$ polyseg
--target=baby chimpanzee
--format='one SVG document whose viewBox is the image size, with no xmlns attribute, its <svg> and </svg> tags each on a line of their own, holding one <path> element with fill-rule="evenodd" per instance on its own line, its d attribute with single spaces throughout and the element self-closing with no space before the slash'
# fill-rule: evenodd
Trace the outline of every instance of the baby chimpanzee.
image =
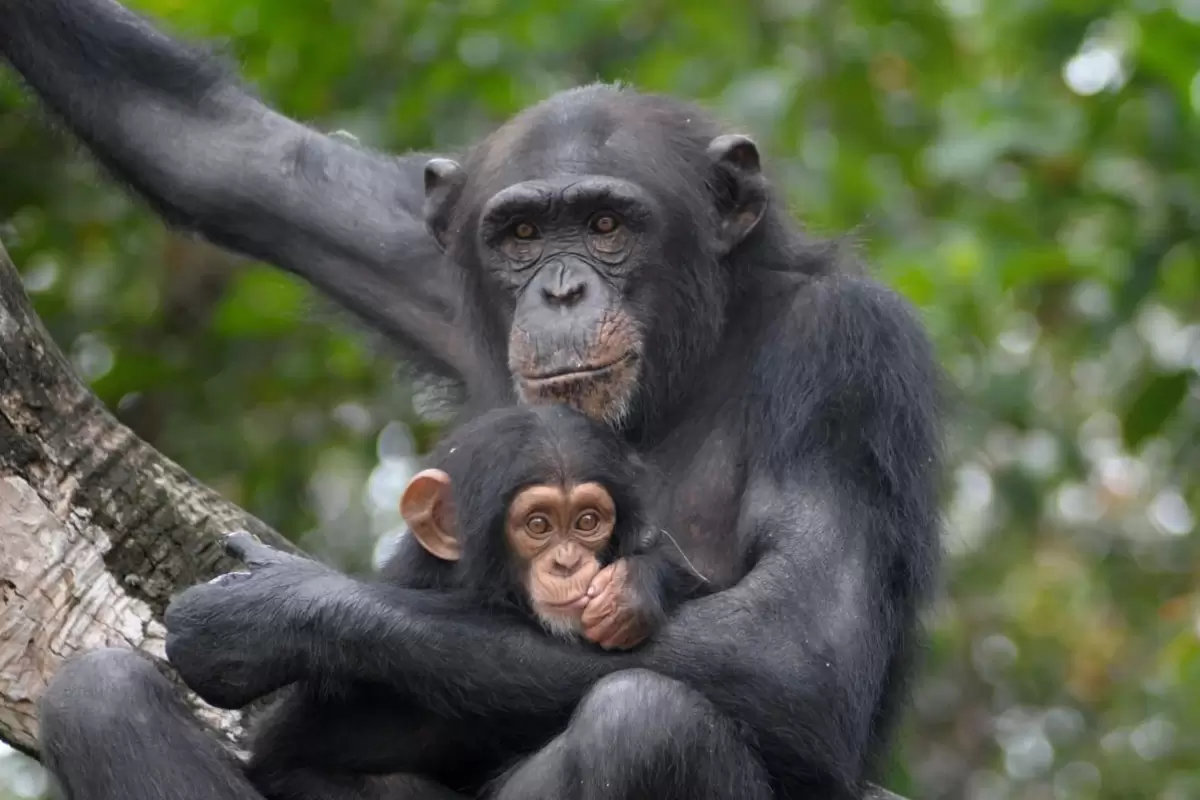
<svg viewBox="0 0 1200 800">
<path fill-rule="evenodd" d="M 441 563 L 435 566 L 409 543 L 384 567 L 387 578 L 402 584 L 438 586 L 478 593 L 481 603 L 520 608 L 554 635 L 580 635 L 606 649 L 630 649 L 647 639 L 676 605 L 703 585 L 666 534 L 648 521 L 645 500 L 658 486 L 654 475 L 624 442 L 600 424 L 565 405 L 504 408 L 484 415 L 453 431 L 436 449 L 427 468 L 414 477 L 403 494 L 401 510 L 415 542 Z"/>
<path fill-rule="evenodd" d="M 679 603 L 707 588 L 669 538 L 648 519 L 646 501 L 660 487 L 656 476 L 614 433 L 564 404 L 498 409 L 458 427 L 437 446 L 426 468 L 409 482 L 400 504 L 410 530 L 379 572 L 383 584 L 427 597 L 478 608 L 484 613 L 511 614 L 561 636 L 579 636 L 607 649 L 632 649 L 652 635 Z M 449 796 L 420 783 L 428 779 L 471 795 L 515 756 L 544 745 L 544 720 L 528 717 L 505 719 L 494 725 L 483 716 L 465 719 L 422 708 L 420 693 L 404 698 L 368 685 L 305 684 L 284 698 L 258 725 L 247 775 L 266 800 L 307 800 L 351 796 L 365 800 Z"/>
</svg>

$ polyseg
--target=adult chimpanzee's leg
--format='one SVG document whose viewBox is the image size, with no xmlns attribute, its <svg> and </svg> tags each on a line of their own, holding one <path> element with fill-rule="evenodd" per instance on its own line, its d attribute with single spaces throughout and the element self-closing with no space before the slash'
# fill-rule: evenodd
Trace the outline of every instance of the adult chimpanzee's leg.
<svg viewBox="0 0 1200 800">
<path fill-rule="evenodd" d="M 421 776 L 401 774 L 387 775 L 334 774 L 321 770 L 297 769 L 277 777 L 264 792 L 266 800 L 387 800 L 470 800 L 464 796 Z"/>
<path fill-rule="evenodd" d="M 374 691 L 370 687 L 346 686 L 334 695 L 297 685 L 294 691 L 276 701 L 268 713 L 257 719 L 245 773 L 267 800 L 327 800 L 332 797 L 359 800 L 397 800 L 417 797 L 421 800 L 462 800 L 466 795 L 451 791 L 439 778 L 461 787 L 475 787 L 495 771 L 495 764 L 509 762 L 513 756 L 506 748 L 489 758 L 494 749 L 487 728 L 464 720 L 447 720 L 434 717 L 409 700 Z"/>
<path fill-rule="evenodd" d="M 646 670 L 625 670 L 600 680 L 582 701 L 566 731 L 504 778 L 496 800 L 601 800 L 642 797 L 666 800 L 769 800 L 773 796 L 764 768 L 735 724 L 717 711 L 703 696 L 681 683 Z"/>
<path fill-rule="evenodd" d="M 41 749 L 46 764 L 57 779 L 67 800 L 185 800 L 262 800 L 232 758 L 195 723 L 169 683 L 148 660 L 131 650 L 103 649 L 86 653 L 66 663 L 52 682 L 40 703 Z"/>
<path fill-rule="evenodd" d="M 147 659 L 129 649 L 100 649 L 79 656 L 64 664 L 40 702 L 41 750 L 46 764 L 68 800 L 264 800 L 244 775 L 242 767 L 195 723 L 171 686 Z M 334 776 L 299 770 L 291 775 L 292 784 L 278 786 L 284 797 L 328 800 L 453 800 L 462 796 L 417 776 Z"/>
</svg>

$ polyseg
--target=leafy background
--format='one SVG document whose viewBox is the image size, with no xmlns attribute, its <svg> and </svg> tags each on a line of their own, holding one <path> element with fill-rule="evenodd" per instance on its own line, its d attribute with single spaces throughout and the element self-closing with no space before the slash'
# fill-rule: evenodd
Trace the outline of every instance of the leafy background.
<svg viewBox="0 0 1200 800">
<path fill-rule="evenodd" d="M 1197 0 L 941 0 L 729 0 L 466 0 L 454 3 L 400 0 L 137 0 L 134 5 L 190 37 L 215 38 L 273 104 L 326 130 L 347 130 L 368 146 L 394 150 L 463 144 L 553 90 L 599 78 L 696 98 L 758 137 L 797 215 L 818 233 L 855 232 L 880 275 L 920 306 L 955 390 L 945 540 L 950 556 L 943 595 L 928 617 L 932 643 L 887 784 L 914 798 L 1200 798 L 1200 599 L 1196 515 L 1200 507 L 1200 6 Z M 228 496 L 325 557 L 354 570 L 368 567 L 380 542 L 401 532 L 394 502 L 433 424 L 387 351 L 289 277 L 168 233 L 45 121 L 8 72 L 0 78 L 0 231 L 45 322 L 97 393 L 138 433 Z M 0 798 L 38 797 L 45 780 L 35 765 L 0 754 Z"/>
</svg>

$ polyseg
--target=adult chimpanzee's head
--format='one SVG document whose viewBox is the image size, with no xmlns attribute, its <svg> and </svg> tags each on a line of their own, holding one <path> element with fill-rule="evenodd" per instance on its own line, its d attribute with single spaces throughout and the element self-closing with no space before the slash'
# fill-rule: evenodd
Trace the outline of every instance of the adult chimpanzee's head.
<svg viewBox="0 0 1200 800">
<path fill-rule="evenodd" d="M 455 585 L 478 593 L 482 601 L 514 602 L 526 607 L 549 631 L 566 634 L 578 631 L 588 587 L 603 566 L 646 545 L 651 534 L 644 520 L 642 495 L 654 489 L 645 466 L 623 441 L 600 423 L 560 404 L 494 410 L 452 431 L 431 456 L 431 467 L 416 475 L 404 492 L 400 508 L 412 534 L 432 556 L 455 563 Z"/>
<path fill-rule="evenodd" d="M 601 85 L 561 93 L 516 117 L 475 148 L 462 166 L 447 159 L 433 159 L 426 168 L 426 224 L 453 261 L 478 270 L 483 280 L 506 289 L 510 302 L 502 311 L 509 328 L 508 363 L 520 397 L 527 402 L 564 401 L 601 420 L 620 425 L 634 408 L 645 412 L 687 392 L 721 337 L 735 276 L 730 256 L 757 228 L 767 208 L 767 189 L 754 142 L 741 135 L 726 135 L 699 109 L 679 101 Z"/>
</svg>

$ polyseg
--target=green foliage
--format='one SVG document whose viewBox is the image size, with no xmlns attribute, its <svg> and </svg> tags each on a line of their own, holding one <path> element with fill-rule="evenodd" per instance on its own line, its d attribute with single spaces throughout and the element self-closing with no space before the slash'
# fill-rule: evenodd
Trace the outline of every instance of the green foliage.
<svg viewBox="0 0 1200 800">
<path fill-rule="evenodd" d="M 510 0 L 326 2 L 322 0 L 139 0 L 135 6 L 192 38 L 215 38 L 273 104 L 328 131 L 345 129 L 368 146 L 394 150 L 458 146 L 555 89 L 599 78 L 697 98 L 757 136 L 793 209 L 816 232 L 854 232 L 878 273 L 921 307 L 955 388 L 947 505 L 947 591 L 928 620 L 933 641 L 888 784 L 919 798 L 1180 798 L 1200 796 L 1200 603 L 1196 514 L 1200 507 L 1200 59 L 1200 7 L 1188 0 L 996 2 L 582 0 L 573 4 Z M 143 436 L 223 492 L 318 552 L 362 569 L 376 537 L 396 528 L 393 497 L 436 426 L 419 419 L 411 392 L 385 352 L 287 276 L 169 235 L 41 119 L 6 74 L 0 83 L 0 230 L 50 330 L 101 396 Z"/>
</svg>

